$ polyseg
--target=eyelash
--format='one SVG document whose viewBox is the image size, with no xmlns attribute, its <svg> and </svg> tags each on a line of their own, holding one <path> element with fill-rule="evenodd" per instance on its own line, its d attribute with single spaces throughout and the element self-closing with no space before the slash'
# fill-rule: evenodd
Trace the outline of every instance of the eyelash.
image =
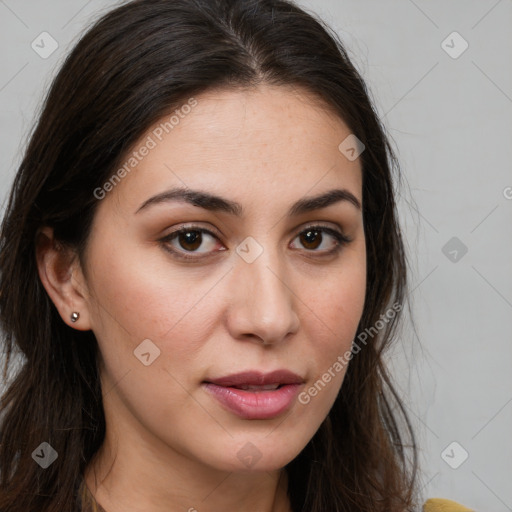
<svg viewBox="0 0 512 512">
<path fill-rule="evenodd" d="M 207 229 L 198 226 L 190 225 L 178 229 L 167 235 L 160 240 L 165 250 L 169 252 L 176 257 L 185 260 L 199 260 L 208 256 L 191 256 L 188 254 L 193 254 L 198 251 L 179 251 L 170 247 L 169 243 L 183 233 L 194 232 L 205 233 L 218 240 L 218 236 L 213 232 Z M 304 233 L 311 230 L 330 235 L 334 238 L 337 243 L 334 248 L 328 251 L 320 251 L 304 249 L 306 252 L 317 253 L 321 256 L 327 256 L 335 254 L 341 251 L 344 246 L 350 243 L 353 240 L 341 232 L 327 226 L 314 224 L 306 227 L 295 235 L 294 239 Z"/>
</svg>

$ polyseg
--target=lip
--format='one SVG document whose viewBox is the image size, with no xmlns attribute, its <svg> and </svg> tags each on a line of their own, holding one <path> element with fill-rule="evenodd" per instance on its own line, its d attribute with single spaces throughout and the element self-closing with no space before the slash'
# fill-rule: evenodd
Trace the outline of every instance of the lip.
<svg viewBox="0 0 512 512">
<path fill-rule="evenodd" d="M 207 382 L 226 387 L 249 385 L 257 385 L 261 386 L 278 383 L 279 384 L 300 384 L 304 382 L 302 378 L 296 374 L 286 369 L 281 369 L 266 373 L 255 370 L 246 371 L 219 378 L 209 379 Z"/>
<path fill-rule="evenodd" d="M 219 378 L 206 380 L 202 384 L 204 389 L 229 411 L 244 419 L 272 419 L 284 413 L 294 402 L 301 387 L 304 382 L 303 378 L 287 370 L 277 370 L 269 373 L 264 373 L 257 371 L 247 371 Z M 236 386 L 265 386 L 279 383 L 279 388 L 274 390 L 246 390 L 240 389 Z"/>
</svg>

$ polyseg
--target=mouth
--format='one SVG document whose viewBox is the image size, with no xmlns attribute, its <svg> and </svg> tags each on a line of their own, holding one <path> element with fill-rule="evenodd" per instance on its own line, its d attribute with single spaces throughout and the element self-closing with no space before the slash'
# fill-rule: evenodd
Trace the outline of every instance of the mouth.
<svg viewBox="0 0 512 512">
<path fill-rule="evenodd" d="M 256 371 L 244 372 L 224 377 L 202 381 L 203 388 L 225 409 L 244 419 L 271 419 L 279 416 L 289 409 L 295 400 L 300 389 L 304 382 L 303 378 L 287 370 L 278 370 L 270 373 L 264 373 Z"/>
<path fill-rule="evenodd" d="M 279 384 L 275 383 L 277 384 L 272 384 L 260 386 L 254 385 L 231 386 L 228 387 L 233 387 L 233 388 L 242 390 L 258 392 L 267 391 L 273 391 L 280 388 L 284 384 Z"/>
</svg>

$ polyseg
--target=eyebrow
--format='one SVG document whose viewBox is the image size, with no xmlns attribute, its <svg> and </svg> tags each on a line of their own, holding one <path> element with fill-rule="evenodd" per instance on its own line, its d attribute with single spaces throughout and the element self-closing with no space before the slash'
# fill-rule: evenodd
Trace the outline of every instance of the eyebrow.
<svg viewBox="0 0 512 512">
<path fill-rule="evenodd" d="M 172 201 L 182 201 L 211 211 L 224 212 L 239 217 L 243 215 L 243 208 L 241 204 L 206 192 L 184 188 L 173 188 L 149 198 L 141 205 L 135 213 L 138 213 L 154 205 Z M 345 189 L 333 189 L 315 196 L 306 197 L 299 200 L 292 205 L 288 212 L 289 217 L 298 215 L 319 209 L 325 208 L 329 206 L 342 201 L 346 201 L 354 205 L 357 209 L 361 210 L 361 203 L 352 193 Z"/>
</svg>

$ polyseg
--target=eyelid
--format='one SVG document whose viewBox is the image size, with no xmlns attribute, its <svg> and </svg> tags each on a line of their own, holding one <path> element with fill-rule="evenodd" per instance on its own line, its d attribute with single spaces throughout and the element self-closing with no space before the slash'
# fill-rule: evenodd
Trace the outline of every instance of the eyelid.
<svg viewBox="0 0 512 512">
<path fill-rule="evenodd" d="M 180 232 L 193 231 L 197 231 L 209 234 L 219 239 L 224 236 L 221 232 L 215 228 L 207 228 L 195 223 L 191 222 L 182 223 L 177 225 L 174 229 L 164 236 L 163 238 L 167 238 L 175 234 Z"/>
<path fill-rule="evenodd" d="M 320 228 L 324 230 L 328 233 L 334 233 L 341 236 L 348 241 L 353 241 L 348 235 L 347 236 L 341 228 L 337 228 L 330 225 L 323 224 L 320 222 L 313 222 L 304 226 L 299 230 L 295 236 L 309 229 Z"/>
</svg>

